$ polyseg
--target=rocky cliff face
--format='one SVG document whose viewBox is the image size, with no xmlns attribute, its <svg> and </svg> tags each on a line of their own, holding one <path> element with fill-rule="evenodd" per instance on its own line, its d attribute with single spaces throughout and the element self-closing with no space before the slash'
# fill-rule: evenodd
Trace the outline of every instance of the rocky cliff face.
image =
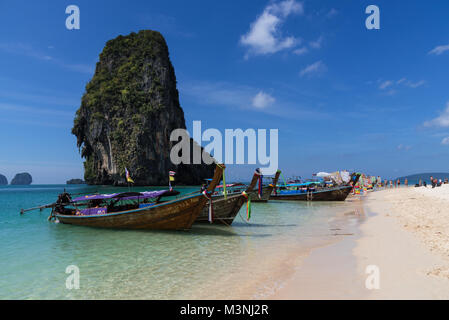
<svg viewBox="0 0 449 320">
<path fill-rule="evenodd" d="M 125 167 L 129 170 L 136 185 L 166 185 L 168 181 L 168 170 L 175 170 L 177 183 L 188 184 L 199 184 L 204 179 L 213 175 L 214 166 L 202 164 L 174 166 L 170 160 L 170 151 L 173 144 L 170 140 L 170 133 L 177 128 L 185 128 L 184 112 L 180 106 L 174 70 L 169 58 L 168 48 L 162 35 L 158 32 L 145 30 L 108 41 L 100 56 L 94 76 L 87 86 L 81 102 L 81 106 L 77 112 L 72 132 L 77 138 L 77 144 L 84 159 L 85 172 L 84 177 L 87 184 L 125 184 Z"/>
<path fill-rule="evenodd" d="M 0 174 L 0 185 L 7 185 L 8 183 L 7 179 L 4 175 Z"/>
<path fill-rule="evenodd" d="M 24 172 L 26 173 L 20 173 L 16 174 L 14 178 L 11 181 L 11 185 L 30 185 L 32 182 L 32 176 L 28 173 Z"/>
</svg>

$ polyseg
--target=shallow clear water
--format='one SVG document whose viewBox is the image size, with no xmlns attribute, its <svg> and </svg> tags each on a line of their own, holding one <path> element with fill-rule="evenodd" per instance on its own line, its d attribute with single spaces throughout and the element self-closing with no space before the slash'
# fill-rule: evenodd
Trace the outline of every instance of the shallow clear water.
<svg viewBox="0 0 449 320">
<path fill-rule="evenodd" d="M 53 202 L 61 191 L 65 188 L 72 193 L 97 191 L 102 193 L 124 191 L 128 188 L 72 186 L 60 185 L 0 186 L 0 298 L 5 299 L 186 299 L 226 296 L 226 292 L 245 288 L 253 280 L 268 272 L 274 263 L 288 258 L 288 252 L 313 247 L 332 237 L 329 224 L 336 214 L 354 210 L 350 203 L 321 203 L 287 202 L 252 203 L 252 220 L 245 222 L 246 209 L 245 204 L 231 227 L 205 224 L 195 226 L 189 231 L 135 231 L 99 229 L 66 225 L 48 222 L 49 209 L 42 212 L 36 211 L 20 215 L 20 209 Z M 76 265 L 80 271 L 80 290 L 70 290 L 66 289 L 66 268 L 70 265 Z M 176 189 L 184 193 L 195 191 L 197 187 L 182 187 Z M 258 287 L 256 295 L 268 289 Z M 133 187 L 133 191 L 145 190 Z"/>
</svg>

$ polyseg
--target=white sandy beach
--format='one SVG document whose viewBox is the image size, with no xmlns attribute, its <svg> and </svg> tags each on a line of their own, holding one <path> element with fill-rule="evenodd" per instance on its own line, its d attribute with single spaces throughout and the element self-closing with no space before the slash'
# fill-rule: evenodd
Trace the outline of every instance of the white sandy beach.
<svg viewBox="0 0 449 320">
<path fill-rule="evenodd" d="M 413 187 L 382 190 L 370 193 L 364 200 L 364 220 L 354 232 L 354 226 L 348 225 L 340 232 L 342 240 L 329 246 L 313 250 L 307 258 L 297 265 L 295 273 L 279 290 L 269 298 L 274 299 L 449 299 L 449 184 L 436 188 Z M 379 289 L 367 289 L 365 283 L 370 274 L 366 273 L 368 265 L 379 269 Z"/>
</svg>

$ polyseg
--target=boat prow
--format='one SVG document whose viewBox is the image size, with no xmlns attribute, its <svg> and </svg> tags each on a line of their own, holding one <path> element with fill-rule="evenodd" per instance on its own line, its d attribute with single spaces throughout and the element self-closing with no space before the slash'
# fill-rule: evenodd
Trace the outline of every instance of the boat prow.
<svg viewBox="0 0 449 320">
<path fill-rule="evenodd" d="M 222 195 L 214 196 L 212 197 L 213 215 L 213 221 L 210 221 L 209 212 L 209 203 L 204 207 L 196 222 L 210 222 L 219 223 L 227 225 L 231 225 L 243 204 L 246 202 L 246 197 L 241 191 L 236 194 L 231 194 L 226 196 Z M 257 169 L 254 174 L 251 182 L 244 192 L 248 195 L 252 191 L 256 184 L 259 178 L 260 174 L 259 168 Z"/>
</svg>

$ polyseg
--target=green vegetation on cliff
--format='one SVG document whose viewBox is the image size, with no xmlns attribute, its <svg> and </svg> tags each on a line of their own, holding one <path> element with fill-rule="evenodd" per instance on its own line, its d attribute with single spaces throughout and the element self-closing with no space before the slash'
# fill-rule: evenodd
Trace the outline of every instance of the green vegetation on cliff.
<svg viewBox="0 0 449 320">
<path fill-rule="evenodd" d="M 168 170 L 174 169 L 169 159 L 169 151 L 172 145 L 169 139 L 171 131 L 177 128 L 185 128 L 184 113 L 180 106 L 174 70 L 169 58 L 168 48 L 162 35 L 157 31 L 145 30 L 125 36 L 120 36 L 107 42 L 99 58 L 93 78 L 86 86 L 86 91 L 81 100 L 81 107 L 77 111 L 72 132 L 77 138 L 77 145 L 85 159 L 84 166 L 85 170 L 84 179 L 88 184 L 104 184 L 119 183 L 123 180 L 125 167 L 129 169 L 136 184 L 166 184 Z M 212 175 L 211 167 L 200 165 L 193 169 L 191 176 L 206 177 Z M 199 182 L 196 178 L 193 182 Z"/>
</svg>

